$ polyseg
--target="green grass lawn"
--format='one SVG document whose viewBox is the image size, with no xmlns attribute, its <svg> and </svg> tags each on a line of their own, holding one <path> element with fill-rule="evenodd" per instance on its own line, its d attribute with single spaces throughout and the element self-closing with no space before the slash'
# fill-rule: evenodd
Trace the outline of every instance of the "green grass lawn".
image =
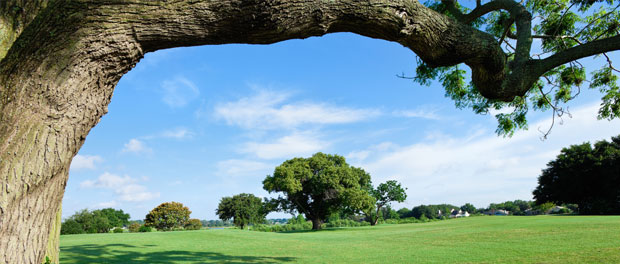
<svg viewBox="0 0 620 264">
<path fill-rule="evenodd" d="M 620 216 L 560 216 L 506 217 L 496 216 L 492 217 L 474 217 L 437 222 L 323 230 L 318 232 L 268 233 L 230 229 L 143 233 L 71 235 L 61 236 L 61 263 L 281 263 L 479 263 L 620 263 Z"/>
</svg>

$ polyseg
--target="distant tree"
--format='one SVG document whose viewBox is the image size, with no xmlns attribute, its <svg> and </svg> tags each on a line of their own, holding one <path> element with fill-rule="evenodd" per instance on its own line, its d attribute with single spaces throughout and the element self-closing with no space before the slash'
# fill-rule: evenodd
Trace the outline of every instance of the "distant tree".
<svg viewBox="0 0 620 264">
<path fill-rule="evenodd" d="M 543 204 L 547 202 L 558 204 L 578 204 L 579 214 L 620 214 L 620 136 L 612 138 L 611 143 L 605 140 L 597 142 L 593 146 L 588 142 L 562 149 L 561 153 L 553 161 L 549 162 L 538 179 L 538 185 L 533 192 L 536 204 Z"/>
<path fill-rule="evenodd" d="M 477 211 L 476 207 L 470 203 L 467 203 L 460 207 L 460 209 L 463 211 L 465 211 L 472 214 L 476 213 Z"/>
<path fill-rule="evenodd" d="M 398 202 L 402 202 L 406 199 L 407 195 L 405 191 L 407 189 L 401 187 L 401 184 L 394 180 L 390 180 L 380 184 L 375 188 L 371 189 L 370 194 L 376 199 L 375 206 L 375 210 L 374 214 L 366 212 L 367 216 L 370 217 L 370 221 L 371 225 L 376 225 L 380 217 L 379 216 L 381 209 L 386 205 L 390 205 L 388 204 L 395 201 Z M 386 219 L 385 216 L 382 218 Z"/>
<path fill-rule="evenodd" d="M 79 223 L 85 233 L 96 233 L 96 230 L 94 222 L 94 218 L 91 212 L 87 209 L 83 209 L 79 211 L 77 211 L 68 219 L 66 220 L 73 220 L 78 223 Z"/>
<path fill-rule="evenodd" d="M 295 217 L 291 217 L 293 218 L 289 219 L 287 223 L 290 224 L 302 224 L 306 222 L 306 220 L 303 216 L 302 214 L 299 214 Z"/>
<path fill-rule="evenodd" d="M 405 218 L 412 217 L 412 214 L 410 209 L 406 208 L 402 208 L 396 211 L 398 212 L 399 218 Z"/>
<path fill-rule="evenodd" d="M 396 210 L 392 209 L 390 205 L 389 204 L 384 207 L 382 207 L 379 214 L 378 213 L 379 217 L 380 217 L 385 220 L 392 219 L 399 219 L 400 217 L 400 216 Z"/>
<path fill-rule="evenodd" d="M 118 210 L 111 208 L 104 208 L 106 209 L 95 210 L 94 209 L 93 214 L 97 214 L 101 216 L 105 217 L 108 219 L 108 223 L 113 227 L 122 227 L 128 224 L 129 224 L 129 220 L 130 216 L 129 214 L 123 212 L 123 210 Z"/>
<path fill-rule="evenodd" d="M 414 207 L 411 212 L 412 216 L 416 218 L 421 219 L 422 217 L 430 219 L 436 219 L 440 218 L 440 213 L 441 211 L 441 216 L 445 217 L 449 215 L 452 210 L 457 210 L 461 208 L 459 207 L 448 204 L 440 204 L 438 205 L 422 205 Z"/>
<path fill-rule="evenodd" d="M 220 201 L 215 213 L 223 220 L 228 220 L 233 219 L 234 224 L 242 229 L 249 224 L 255 224 L 262 223 L 265 219 L 265 217 L 269 211 L 264 208 L 266 208 L 261 199 L 252 194 L 242 193 L 231 197 L 223 197 Z"/>
<path fill-rule="evenodd" d="M 424 217 L 429 219 L 433 219 L 437 218 L 438 214 L 438 212 L 433 210 L 434 209 L 426 205 L 420 205 L 413 208 L 412 207 L 411 214 L 412 216 L 419 219 L 424 216 Z"/>
<path fill-rule="evenodd" d="M 122 212 L 122 210 L 117 210 L 110 208 L 105 209 L 90 211 L 87 208 L 76 212 L 63 223 L 61 227 L 61 233 L 66 234 L 91 233 L 107 233 L 114 227 L 122 227 L 129 217 L 129 215 Z M 79 228 L 82 231 L 78 231 Z"/>
<path fill-rule="evenodd" d="M 200 220 L 198 219 L 189 219 L 189 220 L 185 226 L 184 228 L 187 230 L 200 230 L 202 226 L 202 224 Z"/>
<path fill-rule="evenodd" d="M 92 217 L 92 227 L 95 231 L 97 233 L 108 233 L 113 227 L 107 217 L 104 215 L 99 211 L 93 211 L 92 213 L 91 211 Z"/>
<path fill-rule="evenodd" d="M 132 222 L 134 223 L 129 224 L 128 228 L 130 232 L 138 232 L 140 227 L 142 226 L 138 223 L 136 222 Z"/>
<path fill-rule="evenodd" d="M 67 219 L 62 223 L 61 228 L 61 235 L 70 234 L 80 234 L 85 233 L 81 224 L 76 221 L 77 220 L 71 219 Z"/>
<path fill-rule="evenodd" d="M 269 192 L 284 192 L 284 197 L 280 196 L 276 199 L 279 205 L 278 210 L 292 212 L 296 211 L 304 214 L 306 218 L 312 221 L 314 230 L 320 229 L 322 224 L 331 214 L 342 210 L 351 212 L 356 211 L 366 211 L 371 209 L 375 201 L 369 194 L 370 186 L 370 175 L 360 168 L 353 167 L 346 163 L 345 158 L 341 156 L 318 153 L 309 158 L 295 158 L 286 161 L 276 168 L 272 176 L 267 176 L 263 183 L 263 188 Z"/>
<path fill-rule="evenodd" d="M 161 204 L 152 210 L 146 215 L 145 222 L 145 226 L 157 228 L 159 230 L 166 231 L 174 229 L 172 228 L 182 227 L 188 222 L 191 211 L 181 203 L 175 202 L 167 202 Z"/>
</svg>

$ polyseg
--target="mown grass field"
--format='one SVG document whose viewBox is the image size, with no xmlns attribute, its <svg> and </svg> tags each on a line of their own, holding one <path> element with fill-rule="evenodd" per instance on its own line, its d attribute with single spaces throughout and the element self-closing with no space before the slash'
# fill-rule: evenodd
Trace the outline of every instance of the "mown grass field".
<svg viewBox="0 0 620 264">
<path fill-rule="evenodd" d="M 414 224 L 388 225 L 369 227 L 334 229 L 316 232 L 268 233 L 230 229 L 170 232 L 70 235 L 61 236 L 61 263 L 620 263 L 620 216 L 565 216 L 497 217 L 478 217 Z"/>
</svg>

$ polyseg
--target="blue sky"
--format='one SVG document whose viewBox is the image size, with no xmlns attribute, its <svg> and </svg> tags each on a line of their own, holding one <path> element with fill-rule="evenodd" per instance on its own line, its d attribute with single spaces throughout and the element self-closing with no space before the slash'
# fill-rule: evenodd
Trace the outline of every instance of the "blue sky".
<svg viewBox="0 0 620 264">
<path fill-rule="evenodd" d="M 306 157 L 318 151 L 345 156 L 350 164 L 361 167 L 371 173 L 374 185 L 394 178 L 407 187 L 408 200 L 393 207 L 411 207 L 421 204 L 449 203 L 459 205 L 469 202 L 478 207 L 486 207 L 489 203 L 518 199 L 530 200 L 541 169 L 566 146 L 587 141 L 592 142 L 620 134 L 620 121 L 597 121 L 596 114 L 601 95 L 586 89 L 570 106 L 571 118 L 565 118 L 563 125 L 555 125 L 549 139 L 541 142 L 539 128 L 545 130 L 551 123 L 551 112 L 530 114 L 530 130 L 517 132 L 511 139 L 494 135 L 496 121 L 492 115 L 476 115 L 468 110 L 457 110 L 439 85 L 420 86 L 408 80 L 397 78 L 397 74 L 414 75 L 415 55 L 398 44 L 347 34 L 331 34 L 323 37 L 288 41 L 270 45 L 223 45 L 170 49 L 147 54 L 137 66 L 123 77 L 116 88 L 108 113 L 89 134 L 83 147 L 73 161 L 63 203 L 63 218 L 72 215 L 76 210 L 112 207 L 130 213 L 132 219 L 141 219 L 158 204 L 169 201 L 182 202 L 193 211 L 191 218 L 216 219 L 215 210 L 221 197 L 245 192 L 270 197 L 262 188 L 262 180 L 284 161 L 294 157 Z M 273 213 L 268 217 L 289 217 L 282 213 Z"/>
</svg>

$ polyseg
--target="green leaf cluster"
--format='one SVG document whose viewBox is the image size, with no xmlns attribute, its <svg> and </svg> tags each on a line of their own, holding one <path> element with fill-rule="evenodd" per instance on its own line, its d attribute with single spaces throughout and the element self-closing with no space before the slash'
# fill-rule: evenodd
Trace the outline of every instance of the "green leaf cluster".
<svg viewBox="0 0 620 264">
<path fill-rule="evenodd" d="M 619 72 L 613 65 L 607 54 L 601 54 L 607 61 L 597 70 L 589 70 L 578 60 L 557 67 L 543 74 L 524 96 L 515 98 L 512 102 L 495 101 L 484 98 L 470 82 L 464 64 L 444 67 L 431 68 L 418 58 L 414 81 L 422 85 L 429 85 L 434 81 L 439 81 L 445 90 L 445 96 L 454 101 L 457 108 L 462 109 L 467 108 L 478 114 L 488 114 L 492 111 L 502 112 L 495 115 L 498 123 L 496 134 L 504 136 L 512 136 L 516 131 L 528 128 L 527 114 L 529 110 L 542 111 L 553 110 L 553 115 L 562 116 L 567 109 L 567 104 L 581 93 L 581 87 L 586 83 L 590 83 L 590 88 L 598 90 L 603 96 L 598 118 L 603 119 L 613 119 L 620 116 L 620 94 L 617 77 Z M 532 35 L 541 41 L 535 41 L 532 50 L 539 53 L 531 54 L 530 60 L 543 59 L 573 47 L 594 41 L 620 35 L 620 2 L 612 0 L 529 0 L 521 3 L 532 16 Z M 508 65 L 513 61 L 515 52 L 517 30 L 514 17 L 506 10 L 500 9 L 477 18 L 471 26 L 488 33 L 497 39 L 505 52 Z M 450 13 L 444 1 L 426 1 L 425 5 L 447 16 L 458 19 L 454 14 Z M 455 1 L 455 7 L 465 15 L 470 11 Z"/>
<path fill-rule="evenodd" d="M 118 210 L 111 208 L 107 208 L 91 211 L 85 209 L 78 211 L 73 215 L 64 221 L 61 226 L 61 234 L 71 234 L 94 233 L 106 233 L 115 227 L 122 227 L 129 223 L 129 214 L 124 213 L 123 210 Z"/>
<path fill-rule="evenodd" d="M 177 202 L 165 202 L 153 209 L 146 215 L 145 221 L 145 226 L 155 228 L 159 230 L 166 231 L 172 230 L 175 228 L 179 228 L 185 226 L 189 219 L 191 211 L 181 203 Z"/>
<path fill-rule="evenodd" d="M 375 200 L 370 195 L 371 184 L 370 175 L 360 168 L 353 167 L 346 163 L 345 158 L 341 156 L 318 153 L 309 158 L 296 158 L 285 161 L 280 166 L 276 167 L 273 175 L 267 176 L 263 182 L 263 188 L 269 192 L 280 192 L 284 195 L 275 200 L 279 203 L 279 210 L 292 212 L 296 211 L 302 213 L 314 222 L 321 223 L 331 214 L 341 211 L 354 212 L 368 210 L 373 207 Z M 313 228 L 320 228 L 320 226 L 313 226 Z"/>
<path fill-rule="evenodd" d="M 269 212 L 269 206 L 263 204 L 262 200 L 252 194 L 243 193 L 230 197 L 223 197 L 220 201 L 216 213 L 222 221 L 226 221 L 232 219 L 235 226 L 239 227 L 243 230 L 245 226 L 252 224 L 259 224 L 265 221 L 265 217 Z"/>
<path fill-rule="evenodd" d="M 597 142 L 593 145 L 587 142 L 579 145 L 573 145 L 563 149 L 556 159 L 549 162 L 538 179 L 538 185 L 533 193 L 537 204 L 549 202 L 557 204 L 577 204 L 580 214 L 620 214 L 620 190 L 617 186 L 620 186 L 620 136 L 612 138 L 610 142 L 605 140 Z"/>
</svg>

